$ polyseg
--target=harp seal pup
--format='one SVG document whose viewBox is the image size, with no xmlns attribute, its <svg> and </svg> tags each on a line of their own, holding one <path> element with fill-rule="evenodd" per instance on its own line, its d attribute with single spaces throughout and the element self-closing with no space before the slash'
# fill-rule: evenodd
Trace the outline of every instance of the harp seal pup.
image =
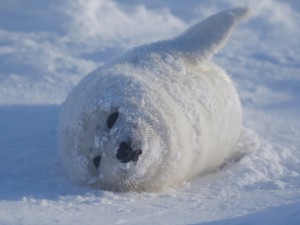
<svg viewBox="0 0 300 225">
<path fill-rule="evenodd" d="M 193 26 L 178 37 L 134 48 L 115 60 L 98 68 L 86 76 L 71 92 L 62 106 L 60 117 L 58 137 L 58 143 L 63 162 L 70 177 L 79 183 L 113 191 L 158 191 L 164 188 L 177 185 L 194 176 L 214 170 L 235 154 L 235 146 L 240 134 L 242 126 L 242 111 L 238 95 L 234 84 L 226 72 L 211 61 L 212 56 L 225 44 L 233 29 L 248 13 L 250 9 L 241 7 L 222 11 Z"/>
</svg>

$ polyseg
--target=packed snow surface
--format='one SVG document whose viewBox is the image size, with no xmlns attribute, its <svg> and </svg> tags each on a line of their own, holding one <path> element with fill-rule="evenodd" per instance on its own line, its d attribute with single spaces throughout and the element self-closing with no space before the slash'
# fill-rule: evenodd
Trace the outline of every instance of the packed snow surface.
<svg viewBox="0 0 300 225">
<path fill-rule="evenodd" d="M 234 161 L 211 173 L 186 181 L 183 185 L 155 193 L 139 193 L 133 192 L 119 193 L 94 189 L 71 182 L 66 175 L 59 159 L 57 148 L 57 128 L 60 105 L 74 86 L 90 71 L 116 57 L 126 50 L 134 46 L 176 36 L 192 25 L 221 10 L 237 6 L 237 2 L 228 0 L 200 1 L 165 1 L 147 0 L 136 2 L 131 0 L 117 1 L 78 0 L 74 1 L 40 1 L 36 0 L 20 1 L 3 0 L 0 4 L 0 164 L 0 224 L 196 224 L 256 224 L 295 225 L 300 223 L 300 66 L 299 62 L 300 14 L 300 3 L 294 0 L 247 0 L 242 3 L 252 8 L 252 17 L 235 31 L 228 43 L 213 59 L 229 73 L 236 84 L 242 102 L 244 121 L 243 141 L 239 148 L 247 153 L 238 162 Z"/>
</svg>

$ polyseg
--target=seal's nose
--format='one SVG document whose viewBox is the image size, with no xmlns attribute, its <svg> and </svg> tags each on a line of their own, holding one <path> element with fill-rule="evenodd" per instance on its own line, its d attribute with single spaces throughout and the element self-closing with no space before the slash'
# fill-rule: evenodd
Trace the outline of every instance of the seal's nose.
<svg viewBox="0 0 300 225">
<path fill-rule="evenodd" d="M 124 142 L 126 141 L 121 142 L 117 151 L 116 158 L 122 162 L 120 163 L 127 163 L 132 161 L 135 162 L 137 161 L 139 156 L 142 154 L 142 150 L 141 149 L 137 150 L 133 150 L 130 142 Z"/>
</svg>

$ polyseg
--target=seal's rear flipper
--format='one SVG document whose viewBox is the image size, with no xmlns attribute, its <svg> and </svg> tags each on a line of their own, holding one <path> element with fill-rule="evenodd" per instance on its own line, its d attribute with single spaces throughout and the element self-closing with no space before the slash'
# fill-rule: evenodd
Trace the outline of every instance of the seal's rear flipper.
<svg viewBox="0 0 300 225">
<path fill-rule="evenodd" d="M 147 55 L 152 53 L 163 54 L 167 53 L 182 58 L 184 58 L 191 62 L 201 62 L 209 60 L 224 46 L 233 30 L 243 19 L 249 15 L 250 9 L 246 7 L 240 7 L 223 11 L 211 16 L 204 20 L 196 24 L 179 36 L 170 40 L 162 41 L 139 47 L 135 48 L 133 52 L 129 52 L 130 56 L 126 55 L 126 59 L 134 59 L 143 57 L 143 55 Z"/>
<path fill-rule="evenodd" d="M 193 26 L 181 35 L 171 41 L 175 52 L 185 56 L 189 58 L 194 58 L 201 62 L 202 61 L 208 60 L 222 48 L 227 41 L 231 33 L 237 24 L 243 19 L 249 15 L 250 9 L 245 7 L 241 7 L 239 8 L 235 8 L 223 11 L 209 17 L 203 21 Z"/>
<path fill-rule="evenodd" d="M 243 19 L 249 15 L 250 9 L 246 7 L 240 7 L 219 12 L 196 24 L 179 36 L 173 39 L 164 41 L 157 42 L 135 48 L 124 56 L 126 61 L 130 60 L 135 61 L 143 57 L 152 53 L 161 54 L 170 54 L 177 57 L 186 59 L 190 62 L 201 62 L 209 60 L 224 46 L 233 30 Z"/>
</svg>

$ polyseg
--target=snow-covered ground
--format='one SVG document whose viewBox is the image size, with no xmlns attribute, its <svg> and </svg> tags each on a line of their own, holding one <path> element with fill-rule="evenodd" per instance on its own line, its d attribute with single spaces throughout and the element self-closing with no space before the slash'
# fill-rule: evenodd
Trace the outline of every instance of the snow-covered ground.
<svg viewBox="0 0 300 225">
<path fill-rule="evenodd" d="M 244 109 L 245 139 L 241 148 L 250 152 L 238 162 L 230 164 L 212 174 L 186 181 L 182 186 L 171 188 L 161 193 L 116 193 L 79 186 L 68 180 L 58 158 L 56 143 L 56 129 L 60 105 L 70 91 L 85 74 L 131 47 L 140 44 L 174 36 L 196 22 L 220 10 L 236 6 L 237 1 L 228 0 L 194 1 L 169 0 L 165 1 L 151 0 L 136 1 L 132 0 L 107 1 L 103 0 L 56 0 L 50 1 L 28 0 L 1 0 L 0 6 L 0 225 L 12 224 L 205 224 L 209 225 L 230 224 L 258 224 L 293 225 L 300 224 L 300 137 L 300 3 L 296 0 L 240 0 L 240 4 L 252 6 L 253 16 L 235 31 L 228 44 L 214 59 L 231 74 L 238 86 Z"/>
</svg>

